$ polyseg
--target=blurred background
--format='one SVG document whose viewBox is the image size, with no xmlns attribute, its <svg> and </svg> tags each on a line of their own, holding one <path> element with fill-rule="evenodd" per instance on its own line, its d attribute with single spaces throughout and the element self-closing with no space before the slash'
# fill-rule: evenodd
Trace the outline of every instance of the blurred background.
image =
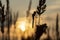
<svg viewBox="0 0 60 40">
<path fill-rule="evenodd" d="M 36 27 L 38 26 L 35 26 L 39 24 L 40 25 L 47 24 L 47 28 L 46 32 L 48 33 L 44 34 L 44 31 L 40 37 L 40 40 L 60 40 L 60 24 L 59 26 L 60 22 L 60 0 L 42 0 L 41 4 L 42 3 L 45 1 L 44 5 L 40 7 L 44 7 L 45 4 L 46 6 L 44 9 L 45 11 L 42 13 L 38 13 L 34 14 L 34 12 L 38 12 L 39 10 L 38 9 L 40 8 L 37 8 L 41 6 L 39 4 L 41 0 L 0 0 L 0 40 L 34 40 L 32 39 L 36 40 L 34 36 L 35 36 L 35 33 L 37 28 Z M 43 10 L 43 9 L 39 9 L 42 10 Z M 33 29 L 32 27 L 33 25 Z"/>
</svg>

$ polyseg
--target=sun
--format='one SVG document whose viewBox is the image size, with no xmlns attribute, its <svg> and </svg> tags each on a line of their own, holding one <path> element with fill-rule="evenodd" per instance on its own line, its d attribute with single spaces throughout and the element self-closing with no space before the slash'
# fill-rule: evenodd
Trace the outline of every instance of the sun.
<svg viewBox="0 0 60 40">
<path fill-rule="evenodd" d="M 20 30 L 24 32 L 26 28 L 25 29 L 26 23 L 25 21 L 21 21 L 18 27 Z"/>
</svg>

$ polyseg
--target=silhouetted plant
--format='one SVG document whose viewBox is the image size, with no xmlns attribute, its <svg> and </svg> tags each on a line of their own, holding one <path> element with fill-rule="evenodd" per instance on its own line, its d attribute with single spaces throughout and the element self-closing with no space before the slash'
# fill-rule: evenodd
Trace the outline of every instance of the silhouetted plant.
<svg viewBox="0 0 60 40">
<path fill-rule="evenodd" d="M 6 7 L 7 5 L 6 10 L 6 14 L 8 18 L 7 17 L 8 29 L 8 34 L 9 32 L 9 27 L 10 29 L 9 24 L 9 0 L 6 0 Z"/>
<path fill-rule="evenodd" d="M 1 32 L 4 33 L 4 23 L 5 19 L 4 10 L 4 4 L 3 7 L 1 1 L 0 0 L 0 8 L 1 20 Z"/>
<path fill-rule="evenodd" d="M 46 30 L 48 26 L 45 24 L 41 24 L 43 25 L 37 25 L 36 28 L 35 36 L 35 40 L 39 40 L 43 33 L 46 33 Z"/>
<path fill-rule="evenodd" d="M 17 39 L 16 30 L 16 21 L 17 23 L 19 13 L 17 12 L 18 13 L 14 14 L 13 25 L 14 23 L 14 29 L 13 40 Z M 16 36 L 14 38 L 14 33 Z"/>
<path fill-rule="evenodd" d="M 4 23 L 5 19 L 4 10 L 4 5 L 2 8 L 2 17 L 1 24 L 2 22 L 1 26 L 1 30 L 3 34 L 4 32 Z"/>
<path fill-rule="evenodd" d="M 1 0 L 0 1 L 0 15 L 1 27 L 2 36 L 2 40 L 4 40 L 4 24 L 5 20 L 4 9 L 4 5 L 2 5 Z"/>
<path fill-rule="evenodd" d="M 31 11 L 32 0 L 30 0 L 27 12 L 26 16 L 27 18 L 28 23 L 32 22 L 31 21 L 30 19 L 32 19 L 28 17 L 31 17 L 30 11 Z"/>
<path fill-rule="evenodd" d="M 39 6 L 37 6 L 37 12 L 39 16 L 39 23 L 37 24 L 40 24 L 40 15 L 45 12 L 46 4 L 45 5 L 46 1 L 47 0 L 39 0 Z"/>
<path fill-rule="evenodd" d="M 27 17 L 29 17 L 31 8 L 32 2 L 32 0 L 30 0 L 27 12 Z"/>
<path fill-rule="evenodd" d="M 34 23 L 34 18 L 33 18 L 36 14 L 36 12 L 39 16 L 39 20 L 38 24 L 40 24 L 40 15 L 45 12 L 46 4 L 45 5 L 46 0 L 39 0 L 39 6 L 37 6 L 37 10 L 33 12 L 35 13 L 32 14 L 33 21 Z M 32 23 L 33 25 L 35 24 L 33 23 Z"/>
<path fill-rule="evenodd" d="M 59 40 L 59 18 L 58 20 L 59 15 L 57 13 L 56 22 L 56 37 L 57 39 L 55 40 Z"/>
<path fill-rule="evenodd" d="M 19 13 L 17 12 L 18 13 L 14 14 L 14 27 L 16 30 L 16 25 L 15 27 L 18 17 Z"/>
<path fill-rule="evenodd" d="M 36 11 L 34 11 L 34 13 L 32 15 L 32 27 L 34 27 L 34 16 L 36 15 Z"/>
<path fill-rule="evenodd" d="M 6 0 L 6 16 L 7 24 L 8 32 L 7 30 L 8 36 L 8 40 L 10 40 L 10 29 L 12 22 L 12 15 L 10 11 L 9 4 L 9 0 Z"/>
</svg>

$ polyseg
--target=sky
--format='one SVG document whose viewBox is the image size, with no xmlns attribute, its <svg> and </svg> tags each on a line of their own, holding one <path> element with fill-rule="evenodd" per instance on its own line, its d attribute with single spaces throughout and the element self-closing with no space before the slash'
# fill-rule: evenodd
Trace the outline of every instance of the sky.
<svg viewBox="0 0 60 40">
<path fill-rule="evenodd" d="M 55 26 L 56 23 L 55 23 L 56 22 L 56 14 L 58 13 L 59 14 L 59 24 L 60 24 L 60 0 L 46 0 L 46 5 L 48 6 L 46 7 L 46 11 L 41 15 L 41 18 L 42 18 L 44 24 L 46 22 L 48 25 L 52 27 L 52 26 Z M 19 15 L 20 17 L 25 17 L 26 16 L 26 12 L 28 9 L 29 2 L 30 0 L 9 0 L 10 1 L 10 7 L 12 9 L 12 12 L 16 12 L 19 11 Z M 31 6 L 32 8 L 31 8 L 31 13 L 33 13 L 35 9 L 36 10 L 37 7 L 39 2 L 39 0 L 32 0 L 32 6 Z M 6 5 L 6 0 L 1 0 L 3 4 L 5 4 Z M 51 26 L 51 25 L 53 25 Z M 59 26 L 60 26 L 60 25 Z"/>
<path fill-rule="evenodd" d="M 29 2 L 31 0 L 9 0 L 10 2 L 10 9 L 11 7 L 12 11 L 17 12 L 15 11 L 19 11 L 21 17 L 26 15 L 26 12 L 28 8 Z M 46 11 L 44 14 L 49 14 L 56 13 L 60 13 L 60 0 L 46 0 L 46 6 L 47 4 Z M 31 8 L 32 6 L 31 10 L 36 10 L 36 9 L 38 5 L 38 1 L 40 0 L 32 0 L 32 4 Z M 6 4 L 6 0 L 2 0 L 3 4 Z"/>
<path fill-rule="evenodd" d="M 60 0 L 46 0 L 46 6 L 47 4 L 46 11 L 41 15 L 44 20 L 50 22 L 50 21 L 54 23 L 56 18 L 56 16 L 57 12 L 60 16 Z M 14 12 L 20 11 L 19 12 L 19 16 L 21 17 L 25 17 L 26 16 L 26 12 L 28 9 L 29 1 L 31 0 L 9 0 L 10 2 L 10 7 L 13 13 Z M 31 13 L 35 12 L 34 11 L 34 9 L 35 11 L 38 5 L 39 1 L 40 0 L 32 0 L 32 7 L 31 5 L 32 9 L 31 7 Z M 6 0 L 1 0 L 3 4 L 7 5 L 6 4 Z M 59 18 L 60 18 L 60 17 L 59 16 Z"/>
</svg>

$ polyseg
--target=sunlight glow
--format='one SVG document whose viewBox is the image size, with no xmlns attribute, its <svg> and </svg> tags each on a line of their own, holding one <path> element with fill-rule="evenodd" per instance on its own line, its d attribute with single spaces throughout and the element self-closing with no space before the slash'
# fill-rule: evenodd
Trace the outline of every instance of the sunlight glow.
<svg viewBox="0 0 60 40">
<path fill-rule="evenodd" d="M 24 38 L 31 37 L 32 37 L 32 36 L 35 32 L 35 28 L 32 28 L 32 19 L 31 22 L 27 22 L 29 21 L 24 17 L 25 18 L 19 18 L 16 23 L 16 30 L 18 37 L 20 33 L 21 38 L 23 35 Z"/>
<path fill-rule="evenodd" d="M 26 23 L 24 21 L 20 23 L 19 28 L 20 29 L 22 29 L 20 30 L 24 32 L 25 31 L 25 27 Z"/>
</svg>

